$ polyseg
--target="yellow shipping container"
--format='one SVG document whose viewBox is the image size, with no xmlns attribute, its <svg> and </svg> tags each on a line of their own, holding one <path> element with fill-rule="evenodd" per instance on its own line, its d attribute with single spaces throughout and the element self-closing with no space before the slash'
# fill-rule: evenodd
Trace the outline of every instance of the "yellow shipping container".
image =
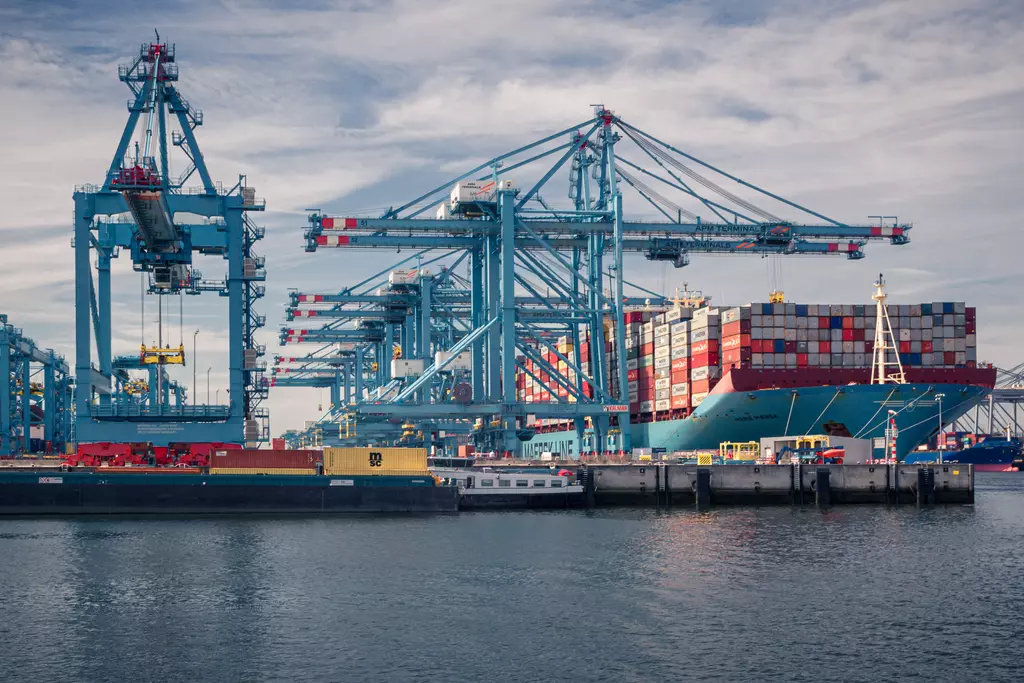
<svg viewBox="0 0 1024 683">
<path fill-rule="evenodd" d="M 261 475 L 265 474 L 286 475 L 316 475 L 316 469 L 304 468 L 210 468 L 209 471 L 211 475 L 215 474 L 220 475 L 225 474 L 229 475 L 233 474 L 238 475 Z"/>
<path fill-rule="evenodd" d="M 354 475 L 384 475 L 415 476 L 429 474 L 427 467 L 427 450 L 422 448 L 411 448 L 370 447 L 366 448 L 324 448 L 324 474 L 331 475 L 349 474 Z"/>
</svg>

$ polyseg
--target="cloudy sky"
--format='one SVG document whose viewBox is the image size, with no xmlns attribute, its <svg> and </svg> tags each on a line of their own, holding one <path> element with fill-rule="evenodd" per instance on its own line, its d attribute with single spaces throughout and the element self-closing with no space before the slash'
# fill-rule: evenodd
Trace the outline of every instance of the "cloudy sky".
<svg viewBox="0 0 1024 683">
<path fill-rule="evenodd" d="M 883 213 L 914 224 L 910 246 L 869 245 L 863 262 L 794 258 L 783 261 L 783 283 L 789 301 L 858 303 L 868 301 L 874 274 L 885 272 L 894 302 L 962 300 L 979 307 L 979 357 L 1007 366 L 1019 362 L 1020 310 L 1024 159 L 1024 7 L 1012 0 L 694 0 L 686 3 L 645 0 L 522 0 L 512 3 L 380 1 L 115 3 L 106 1 L 0 0 L 0 206 L 0 311 L 41 343 L 73 357 L 72 189 L 77 184 L 101 182 L 125 121 L 127 92 L 116 71 L 157 30 L 177 47 L 183 95 L 206 115 L 198 138 L 213 176 L 230 186 L 243 172 L 266 200 L 268 275 L 264 342 L 274 351 L 289 288 L 328 293 L 397 259 L 394 254 L 328 250 L 306 255 L 301 236 L 308 207 L 341 213 L 369 212 L 401 203 L 478 162 L 588 118 L 591 104 L 602 102 L 635 126 L 785 196 L 852 224 Z M 670 290 L 686 281 L 725 304 L 765 300 L 770 262 L 757 257 L 696 257 L 684 271 L 631 259 L 628 276 L 641 284 Z M 225 301 L 215 296 L 187 299 L 182 333 L 176 312 L 168 322 L 172 342 L 198 328 L 200 376 L 211 366 L 211 391 L 227 387 Z M 115 352 L 134 352 L 141 341 L 139 279 L 124 257 L 115 267 Z M 270 400 L 274 433 L 314 418 L 320 397 L 316 391 L 278 390 Z M 207 277 L 222 277 L 225 263 L 210 258 L 197 264 Z M 147 337 L 155 337 L 155 301 L 146 300 Z M 643 213 L 635 201 L 626 212 Z"/>
</svg>

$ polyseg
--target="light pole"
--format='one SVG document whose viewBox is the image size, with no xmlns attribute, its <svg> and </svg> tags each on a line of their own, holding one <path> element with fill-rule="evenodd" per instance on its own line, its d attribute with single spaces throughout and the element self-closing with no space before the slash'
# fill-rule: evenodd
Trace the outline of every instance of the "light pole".
<svg viewBox="0 0 1024 683">
<path fill-rule="evenodd" d="M 219 406 L 219 387 L 216 391 L 215 389 L 215 400 L 217 405 Z"/>
<path fill-rule="evenodd" d="M 937 440 L 939 440 L 937 445 L 940 452 L 939 457 L 939 462 L 942 462 L 942 455 L 941 451 L 945 450 L 945 440 L 943 436 L 943 425 L 942 404 L 942 400 L 945 396 L 944 393 L 936 393 L 936 399 L 938 402 L 938 410 L 939 428 Z"/>
<path fill-rule="evenodd" d="M 194 394 L 193 399 L 193 404 L 195 404 L 198 393 L 197 378 L 197 364 L 196 341 L 197 336 L 199 333 L 198 329 L 194 331 L 193 340 L 193 390 Z"/>
<path fill-rule="evenodd" d="M 210 405 L 210 373 L 212 369 L 212 365 L 207 371 L 206 391 L 207 395 L 207 404 Z"/>
</svg>

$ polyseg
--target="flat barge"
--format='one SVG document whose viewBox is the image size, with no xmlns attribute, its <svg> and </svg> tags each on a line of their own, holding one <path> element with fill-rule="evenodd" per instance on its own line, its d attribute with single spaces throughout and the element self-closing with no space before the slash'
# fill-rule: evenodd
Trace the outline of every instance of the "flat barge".
<svg viewBox="0 0 1024 683">
<path fill-rule="evenodd" d="M 167 514 L 230 514 L 253 513 L 290 514 L 386 513 L 453 514 L 459 512 L 459 487 L 439 485 L 432 476 L 298 475 L 289 474 L 217 475 L 169 472 L 113 473 L 98 469 L 90 472 L 0 470 L 0 515 Z"/>
</svg>

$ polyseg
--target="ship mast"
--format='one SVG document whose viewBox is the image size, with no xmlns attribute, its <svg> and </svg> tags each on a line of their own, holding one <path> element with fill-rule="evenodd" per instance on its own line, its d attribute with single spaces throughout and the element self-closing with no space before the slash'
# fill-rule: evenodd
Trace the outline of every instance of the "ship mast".
<svg viewBox="0 0 1024 683">
<path fill-rule="evenodd" d="M 876 304 L 876 325 L 874 341 L 871 384 L 883 384 L 887 383 L 902 384 L 906 382 L 897 344 L 893 332 L 886 305 L 887 294 L 884 289 L 885 282 L 881 273 L 875 284 L 876 290 L 872 297 Z M 893 360 L 889 360 L 889 351 L 891 351 Z M 893 368 L 892 372 L 887 372 L 887 368 Z"/>
</svg>

